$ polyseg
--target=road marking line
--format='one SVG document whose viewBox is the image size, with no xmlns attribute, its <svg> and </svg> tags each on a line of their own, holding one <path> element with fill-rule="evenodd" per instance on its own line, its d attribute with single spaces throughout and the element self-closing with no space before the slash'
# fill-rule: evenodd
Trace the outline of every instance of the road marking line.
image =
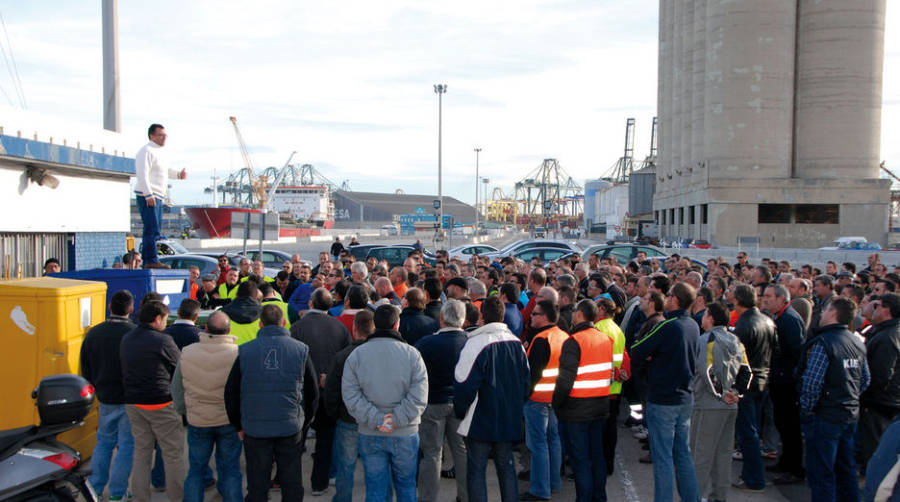
<svg viewBox="0 0 900 502">
<path fill-rule="evenodd" d="M 632 477 L 625 467 L 625 462 L 622 454 L 615 455 L 616 471 L 622 485 L 626 502 L 641 502 L 633 483 Z"/>
</svg>

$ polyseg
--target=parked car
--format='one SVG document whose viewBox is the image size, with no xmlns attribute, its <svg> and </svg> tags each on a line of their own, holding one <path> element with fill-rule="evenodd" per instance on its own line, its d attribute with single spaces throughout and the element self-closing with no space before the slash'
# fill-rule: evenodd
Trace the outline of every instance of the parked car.
<svg viewBox="0 0 900 502">
<path fill-rule="evenodd" d="M 646 254 L 648 258 L 664 258 L 668 256 L 665 252 L 653 246 L 629 244 L 618 244 L 614 245 L 596 245 L 588 247 L 582 254 L 582 259 L 587 262 L 591 255 L 598 255 L 600 259 L 612 256 L 620 263 L 626 263 L 636 258 L 638 252 L 642 251 Z"/>
<path fill-rule="evenodd" d="M 367 256 L 369 250 L 379 247 L 384 247 L 384 244 L 367 244 L 363 245 L 357 245 L 345 248 L 354 256 L 355 260 L 359 261 L 363 261 Z"/>
<path fill-rule="evenodd" d="M 218 262 L 216 258 L 211 257 L 199 254 L 181 254 L 183 255 L 162 256 L 159 258 L 161 262 L 169 266 L 174 269 L 187 269 L 194 265 L 199 268 L 201 276 L 210 273 L 218 275 Z"/>
<path fill-rule="evenodd" d="M 688 246 L 689 248 L 698 249 L 709 249 L 713 248 L 712 244 L 705 240 L 693 239 L 695 240 L 691 240 Z"/>
<path fill-rule="evenodd" d="M 377 247 L 370 249 L 366 257 L 374 257 L 379 261 L 383 260 L 387 261 L 390 267 L 402 266 L 404 262 L 415 249 L 413 246 L 399 245 L 387 246 Z M 436 262 L 435 258 L 424 253 L 423 254 L 426 263 L 433 266 Z"/>
<path fill-rule="evenodd" d="M 499 250 L 493 246 L 482 244 L 466 244 L 468 245 L 458 246 L 448 250 L 448 255 L 452 258 L 458 258 L 464 260 L 468 260 L 473 255 L 483 255 L 483 254 L 496 252 Z"/>
<path fill-rule="evenodd" d="M 519 251 L 511 255 L 528 263 L 536 257 L 540 259 L 545 266 L 551 261 L 557 260 L 564 256 L 572 254 L 572 251 L 563 248 L 549 247 L 538 247 L 536 248 L 530 248 Z"/>
<path fill-rule="evenodd" d="M 262 261 L 265 267 L 272 268 L 280 270 L 285 261 L 291 261 L 292 254 L 286 252 L 274 250 L 268 250 L 264 249 L 260 255 L 259 250 L 248 250 L 245 256 L 254 261 L 258 258 Z M 307 260 L 301 260 L 301 263 L 310 264 Z"/>
<path fill-rule="evenodd" d="M 253 260 L 249 256 L 245 256 L 239 253 L 232 252 L 216 253 L 194 253 L 198 255 L 209 257 L 217 261 L 219 256 L 224 254 L 229 260 L 229 266 L 233 268 L 239 268 L 242 259 L 247 258 Z M 278 262 L 277 268 L 266 267 L 264 261 L 264 272 L 266 276 L 273 277 L 280 271 L 282 262 Z M 249 249 L 247 254 L 250 254 Z M 178 268 L 184 268 L 183 266 Z"/>
<path fill-rule="evenodd" d="M 831 245 L 819 248 L 819 250 L 842 250 L 865 249 L 858 246 L 869 243 L 865 237 L 857 236 L 852 237 L 840 237 L 833 241 Z"/>
<path fill-rule="evenodd" d="M 575 244 L 570 242 L 559 240 L 519 240 L 508 245 L 496 252 L 485 253 L 485 256 L 501 258 L 506 256 L 510 256 L 527 249 L 542 247 L 548 247 L 564 249 L 568 251 L 581 252 L 581 248 Z"/>
</svg>

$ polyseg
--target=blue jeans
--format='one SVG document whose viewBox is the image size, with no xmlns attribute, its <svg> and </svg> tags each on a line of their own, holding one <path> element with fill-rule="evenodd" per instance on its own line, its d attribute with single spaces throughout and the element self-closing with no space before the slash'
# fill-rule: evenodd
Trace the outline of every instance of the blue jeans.
<svg viewBox="0 0 900 502">
<path fill-rule="evenodd" d="M 811 500 L 826 502 L 838 501 L 845 502 L 859 502 L 857 470 L 854 455 L 854 439 L 858 423 L 844 424 L 832 424 L 813 415 L 802 417 L 802 429 L 805 441 L 806 476 L 811 492 Z"/>
<path fill-rule="evenodd" d="M 690 434 L 690 420 L 693 409 L 693 403 L 678 405 L 661 405 L 648 402 L 645 409 L 645 419 L 649 433 L 654 479 L 654 502 L 671 502 L 673 498 L 673 476 L 676 480 L 679 495 L 684 502 L 699 502 L 697 478 L 689 446 Z"/>
<path fill-rule="evenodd" d="M 123 497 L 126 493 L 132 468 L 134 442 L 131 433 L 130 424 L 123 405 L 110 405 L 100 402 L 99 407 L 99 421 L 97 433 L 97 441 L 91 460 L 92 471 L 89 480 L 98 495 L 102 494 L 109 481 L 109 497 Z M 114 447 L 118 449 L 114 463 L 111 459 Z"/>
<path fill-rule="evenodd" d="M 749 392 L 738 402 L 738 414 L 736 424 L 736 434 L 743 458 L 742 473 L 743 482 L 750 488 L 757 489 L 763 489 L 766 485 L 763 462 L 760 447 L 760 437 L 759 433 L 763 406 L 768 392 Z"/>
<path fill-rule="evenodd" d="M 525 434 L 526 445 L 531 452 L 530 473 L 530 494 L 549 499 L 551 492 L 558 492 L 561 488 L 560 474 L 562 459 L 562 451 L 557 418 L 549 403 L 538 402 L 529 400 L 524 406 L 524 414 L 526 427 Z"/>
<path fill-rule="evenodd" d="M 486 442 L 466 437 L 465 442 L 467 450 L 467 483 L 469 502 L 487 502 L 487 491 L 486 472 L 488 459 L 492 449 L 494 452 L 494 462 L 499 484 L 502 502 L 518 502 L 518 483 L 513 460 L 513 448 L 514 442 Z"/>
<path fill-rule="evenodd" d="M 161 200 L 157 199 L 154 207 L 148 206 L 144 196 L 136 195 L 137 207 L 142 219 L 143 227 L 141 247 L 142 260 L 145 265 L 158 262 L 157 246 L 156 243 L 160 236 L 163 210 L 163 204 Z"/>
<path fill-rule="evenodd" d="M 576 491 L 576 502 L 606 501 L 606 483 L 607 473 L 604 455 L 603 440 L 606 419 L 601 418 L 590 421 L 577 422 L 571 421 L 565 421 L 566 441 L 575 477 Z"/>
<path fill-rule="evenodd" d="M 392 480 L 395 489 L 397 502 L 416 502 L 416 481 L 419 441 L 418 434 L 407 436 L 379 436 L 359 434 L 358 439 L 359 453 L 363 463 L 366 487 L 366 502 L 385 502 Z"/>
<path fill-rule="evenodd" d="M 166 477 L 163 460 L 163 455 L 158 443 L 155 443 L 155 453 L 153 465 L 151 472 L 151 482 L 153 487 L 165 489 L 166 483 Z M 203 467 L 203 478 L 204 486 L 211 483 L 215 479 L 211 468 L 208 464 Z"/>
<path fill-rule="evenodd" d="M 209 467 L 209 460 L 215 446 L 216 465 L 219 477 L 217 485 L 218 490 L 222 497 L 223 502 L 242 502 L 243 498 L 240 459 L 242 448 L 242 443 L 233 424 L 215 427 L 194 427 L 188 424 L 187 435 L 189 450 L 189 470 L 184 483 L 184 502 L 203 502 L 205 485 L 204 478 L 205 472 Z"/>
</svg>

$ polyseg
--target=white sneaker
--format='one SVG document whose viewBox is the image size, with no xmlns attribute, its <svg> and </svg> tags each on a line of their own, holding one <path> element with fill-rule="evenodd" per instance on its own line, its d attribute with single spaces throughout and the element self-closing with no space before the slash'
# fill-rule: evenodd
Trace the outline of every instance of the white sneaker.
<svg viewBox="0 0 900 502">
<path fill-rule="evenodd" d="M 742 452 L 739 450 L 735 450 L 732 456 L 733 461 L 734 460 L 741 461 L 743 460 Z"/>
<path fill-rule="evenodd" d="M 638 432 L 633 433 L 633 437 L 640 440 L 647 439 L 649 435 L 647 429 L 642 427 Z"/>
</svg>

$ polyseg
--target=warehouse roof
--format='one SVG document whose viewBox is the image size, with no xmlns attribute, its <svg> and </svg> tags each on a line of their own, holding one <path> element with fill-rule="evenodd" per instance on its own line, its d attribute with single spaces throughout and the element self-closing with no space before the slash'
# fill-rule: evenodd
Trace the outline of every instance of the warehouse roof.
<svg viewBox="0 0 900 502">
<path fill-rule="evenodd" d="M 394 214 L 412 214 L 423 211 L 427 213 L 434 213 L 433 201 L 437 199 L 437 195 L 404 194 L 348 191 L 338 190 L 335 194 L 365 205 L 371 207 L 375 207 Z M 472 206 L 464 203 L 452 197 L 443 196 L 444 213 L 452 214 L 457 221 L 466 221 L 474 218 L 475 210 Z"/>
</svg>

